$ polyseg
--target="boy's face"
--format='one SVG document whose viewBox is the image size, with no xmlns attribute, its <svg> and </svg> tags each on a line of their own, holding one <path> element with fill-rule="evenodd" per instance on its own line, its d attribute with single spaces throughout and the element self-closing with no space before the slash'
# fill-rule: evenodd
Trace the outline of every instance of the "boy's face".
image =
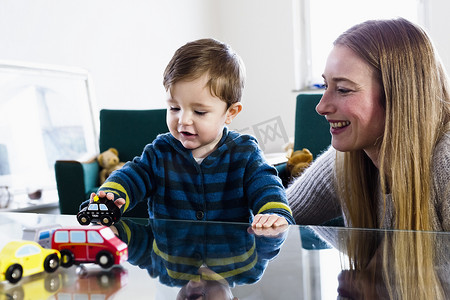
<svg viewBox="0 0 450 300">
<path fill-rule="evenodd" d="M 181 142 L 184 147 L 191 150 L 194 157 L 201 158 L 205 157 L 214 151 L 222 136 L 222 132 L 225 124 L 230 124 L 233 118 L 239 113 L 242 108 L 241 103 L 236 103 L 232 105 L 227 109 L 227 104 L 219 98 L 212 95 L 206 84 L 209 78 L 205 75 L 195 80 L 189 81 L 182 81 L 175 83 L 167 93 L 167 102 L 168 106 L 167 115 L 167 125 L 172 135 Z"/>
<path fill-rule="evenodd" d="M 210 299 L 215 300 L 238 300 L 238 298 L 232 296 L 231 290 L 228 284 L 224 284 L 218 281 L 208 281 L 203 280 L 199 281 L 189 281 L 186 285 L 182 287 L 177 296 L 176 300 L 183 300 L 187 299 L 200 300 L 206 300 Z"/>
</svg>

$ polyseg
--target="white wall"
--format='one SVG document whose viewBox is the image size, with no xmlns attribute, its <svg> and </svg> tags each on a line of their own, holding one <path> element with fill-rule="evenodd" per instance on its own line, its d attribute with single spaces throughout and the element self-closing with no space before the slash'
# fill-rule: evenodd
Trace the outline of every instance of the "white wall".
<svg viewBox="0 0 450 300">
<path fill-rule="evenodd" d="M 266 139 L 264 132 L 260 133 L 260 144 L 266 152 L 282 152 L 282 146 L 286 141 L 281 137 L 280 126 L 285 128 L 286 138 L 294 135 L 294 120 L 295 98 L 296 94 L 291 91 L 295 88 L 294 79 L 294 52 L 292 10 L 292 1 L 262 0 L 229 0 L 225 1 L 217 1 L 217 11 L 220 11 L 219 28 L 219 38 L 230 43 L 235 50 L 240 54 L 246 64 L 247 80 L 242 103 L 244 108 L 242 112 L 233 122 L 231 127 L 240 131 L 255 134 L 256 126 L 274 118 L 280 118 L 277 130 L 280 137 L 276 138 L 273 132 L 266 132 L 273 141 Z M 262 125 L 262 132 L 270 126 L 274 128 L 273 121 L 272 124 Z"/>
<path fill-rule="evenodd" d="M 449 15 L 448 13 L 450 9 L 450 2 L 447 0 L 426 0 L 430 3 L 429 20 L 429 26 L 428 31 L 435 45 L 445 67 L 448 73 L 450 70 L 450 40 L 449 35 L 450 25 L 448 21 Z"/>
<path fill-rule="evenodd" d="M 293 136 L 293 120 L 292 109 L 294 95 L 290 91 L 293 87 L 291 1 L 263 0 L 215 0 L 166 0 L 162 1 L 136 0 L 130 1 L 106 0 L 1 0 L 0 5 L 0 60 L 12 60 L 57 65 L 83 67 L 91 72 L 94 82 L 98 108 L 120 108 L 139 109 L 165 107 L 165 94 L 162 84 L 162 73 L 175 50 L 186 42 L 203 37 L 215 37 L 231 45 L 243 58 L 247 68 L 248 78 L 243 101 L 245 106 L 244 111 L 233 125 L 233 129 L 243 129 L 275 116 L 286 116 L 287 127 Z"/>
<path fill-rule="evenodd" d="M 247 68 L 247 81 L 243 100 L 244 110 L 233 123 L 231 128 L 254 134 L 255 126 L 277 117 L 284 129 L 286 135 L 272 143 L 261 142 L 267 152 L 279 152 L 286 136 L 293 136 L 295 99 L 293 39 L 292 10 L 292 0 L 135 0 L 131 1 L 111 0 L 1 0 L 0 5 L 0 60 L 11 60 L 67 66 L 81 67 L 90 71 L 93 77 L 98 108 L 118 108 L 139 109 L 164 107 L 165 94 L 162 84 L 162 72 L 175 50 L 186 42 L 203 37 L 214 37 L 229 44 L 242 56 Z M 450 8 L 450 2 L 443 0 L 427 0 L 431 2 L 430 17 L 430 33 L 449 71 L 450 69 L 450 43 L 448 36 L 447 12 Z"/>
<path fill-rule="evenodd" d="M 211 34 L 205 16 L 209 12 L 208 0 L 173 0 L 157 1 L 135 0 L 131 2 L 116 0 L 2 0 L 0 4 L 0 59 L 7 59 L 67 66 L 78 66 L 89 70 L 92 74 L 95 85 L 98 107 L 103 108 L 145 108 L 164 107 L 164 90 L 162 86 L 162 73 L 173 52 L 182 44 L 191 39 Z"/>
</svg>

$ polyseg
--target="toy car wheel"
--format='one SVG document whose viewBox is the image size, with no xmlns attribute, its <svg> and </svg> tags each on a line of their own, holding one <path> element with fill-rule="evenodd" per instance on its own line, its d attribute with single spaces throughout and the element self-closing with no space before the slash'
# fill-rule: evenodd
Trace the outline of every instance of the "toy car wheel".
<svg viewBox="0 0 450 300">
<path fill-rule="evenodd" d="M 113 255 L 109 252 L 105 251 L 102 251 L 98 253 L 96 257 L 96 263 L 102 267 L 103 268 L 107 268 L 111 267 L 114 263 L 114 259 Z"/>
<path fill-rule="evenodd" d="M 44 261 L 44 268 L 46 272 L 51 273 L 58 269 L 60 262 L 58 256 L 55 254 L 51 254 L 47 256 Z"/>
<path fill-rule="evenodd" d="M 7 291 L 6 296 L 7 298 L 4 299 L 26 299 L 24 290 L 22 286 L 18 285 L 19 286 L 16 286 L 12 289 Z"/>
<path fill-rule="evenodd" d="M 62 284 L 61 281 L 60 274 L 56 273 L 54 274 L 48 275 L 45 279 L 44 283 L 44 287 L 47 292 L 55 293 L 60 289 Z"/>
<path fill-rule="evenodd" d="M 90 217 L 86 214 L 79 214 L 77 217 L 78 222 L 82 225 L 89 225 L 90 223 Z"/>
<path fill-rule="evenodd" d="M 107 226 L 108 226 L 112 225 L 112 221 L 111 217 L 107 216 L 103 216 L 101 219 L 101 224 Z"/>
<path fill-rule="evenodd" d="M 114 279 L 112 274 L 107 273 L 103 273 L 97 276 L 97 283 L 101 288 L 105 288 L 105 289 L 111 286 L 113 286 L 113 283 Z"/>
<path fill-rule="evenodd" d="M 22 277 L 23 273 L 23 269 L 21 265 L 17 264 L 13 264 L 6 270 L 5 277 L 10 283 L 17 283 Z"/>
<path fill-rule="evenodd" d="M 68 250 L 64 249 L 60 251 L 61 255 L 61 260 L 60 262 L 62 267 L 68 268 L 72 266 L 74 263 L 74 256 L 72 252 Z"/>
</svg>

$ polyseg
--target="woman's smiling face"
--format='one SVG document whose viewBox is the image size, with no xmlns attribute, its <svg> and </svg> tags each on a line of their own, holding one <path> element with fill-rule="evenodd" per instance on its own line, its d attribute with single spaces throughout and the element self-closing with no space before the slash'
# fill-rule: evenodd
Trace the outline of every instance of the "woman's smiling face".
<svg viewBox="0 0 450 300">
<path fill-rule="evenodd" d="M 330 125 L 330 131 L 332 135 L 332 146 L 340 151 L 364 150 L 375 164 L 379 147 L 384 132 L 385 120 L 385 110 L 382 105 L 382 92 L 380 84 L 376 78 L 373 68 L 348 47 L 340 45 L 336 45 L 329 54 L 323 76 L 326 88 L 323 96 L 316 108 L 319 114 L 325 116 Z"/>
</svg>

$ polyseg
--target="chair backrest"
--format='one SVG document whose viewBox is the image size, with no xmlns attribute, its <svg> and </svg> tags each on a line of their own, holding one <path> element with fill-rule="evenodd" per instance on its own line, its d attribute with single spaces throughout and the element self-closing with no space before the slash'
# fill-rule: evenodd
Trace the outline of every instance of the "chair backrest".
<svg viewBox="0 0 450 300">
<path fill-rule="evenodd" d="M 126 162 L 141 154 L 145 146 L 153 141 L 158 134 L 169 132 L 166 122 L 166 109 L 138 110 L 116 110 L 104 109 L 100 111 L 100 125 L 99 148 L 101 153 L 111 147 L 118 149 L 119 157 L 120 161 Z"/>
<path fill-rule="evenodd" d="M 330 126 L 324 117 L 318 114 L 315 109 L 316 106 L 319 102 L 322 96 L 322 93 L 302 93 L 297 96 L 296 103 L 294 150 L 299 150 L 306 148 L 312 152 L 314 158 L 329 146 L 331 142 Z"/>
</svg>

